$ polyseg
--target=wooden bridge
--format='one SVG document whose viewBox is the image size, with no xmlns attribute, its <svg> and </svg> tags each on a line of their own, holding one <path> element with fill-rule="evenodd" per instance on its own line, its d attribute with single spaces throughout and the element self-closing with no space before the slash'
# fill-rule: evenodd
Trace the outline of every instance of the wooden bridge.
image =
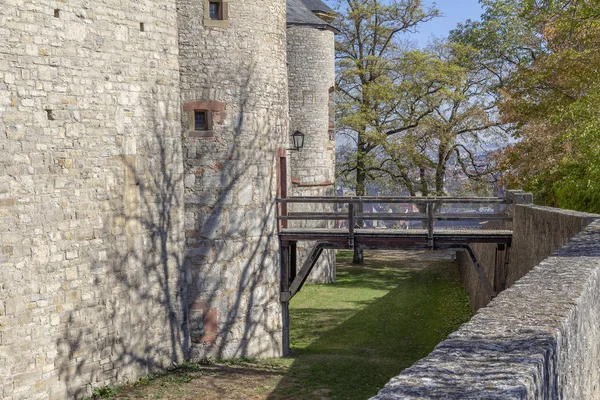
<svg viewBox="0 0 600 400">
<path fill-rule="evenodd" d="M 289 349 L 289 301 L 301 288 L 324 249 L 446 249 L 467 250 L 482 286 L 490 299 L 505 288 L 505 267 L 508 261 L 513 232 L 508 229 L 482 229 L 484 223 L 492 221 L 502 221 L 501 226 L 511 227 L 514 204 L 527 202 L 527 195 L 521 191 L 510 191 L 505 198 L 489 197 L 287 197 L 284 185 L 278 197 L 278 230 L 281 252 L 281 300 L 283 308 L 284 330 L 284 353 Z M 496 261 L 493 286 L 471 247 L 474 242 L 496 244 Z M 297 245 L 299 241 L 312 242 L 312 247 L 301 267 L 297 270 Z M 331 211 L 325 212 L 293 211 L 302 205 Z M 329 221 L 326 228 L 310 228 L 310 221 Z M 398 212 L 398 205 L 404 205 L 404 212 Z M 294 227 L 294 221 L 300 221 L 299 227 Z"/>
</svg>

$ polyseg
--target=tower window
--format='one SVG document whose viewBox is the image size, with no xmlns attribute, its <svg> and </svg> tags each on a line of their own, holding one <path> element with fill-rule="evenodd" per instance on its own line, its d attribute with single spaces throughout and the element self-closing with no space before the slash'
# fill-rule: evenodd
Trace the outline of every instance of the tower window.
<svg viewBox="0 0 600 400">
<path fill-rule="evenodd" d="M 204 16 L 204 27 L 228 28 L 229 24 L 229 0 L 203 0 Z"/>
<path fill-rule="evenodd" d="M 194 130 L 199 131 L 208 130 L 208 123 L 207 112 L 205 111 L 194 111 Z"/>
<path fill-rule="evenodd" d="M 219 2 L 209 2 L 209 18 L 212 20 L 221 20 L 222 18 L 220 10 L 221 6 L 220 8 L 221 3 Z"/>
</svg>

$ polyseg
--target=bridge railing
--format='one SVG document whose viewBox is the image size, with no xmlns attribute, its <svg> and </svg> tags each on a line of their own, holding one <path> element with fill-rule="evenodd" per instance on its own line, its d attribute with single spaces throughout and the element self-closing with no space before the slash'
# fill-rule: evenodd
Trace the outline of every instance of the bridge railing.
<svg viewBox="0 0 600 400">
<path fill-rule="evenodd" d="M 281 207 L 277 209 L 286 211 L 277 217 L 282 222 L 292 221 L 327 220 L 342 221 L 346 222 L 346 227 L 357 226 L 363 221 L 418 221 L 430 223 L 436 221 L 470 221 L 493 220 L 510 220 L 512 217 L 505 206 L 510 203 L 506 198 L 492 197 L 397 197 L 366 196 L 364 197 L 293 197 L 277 199 L 278 203 L 287 205 L 294 204 L 332 204 L 342 211 L 332 212 L 315 212 L 311 211 L 297 212 L 288 212 L 289 207 Z M 443 205 L 475 206 L 492 205 L 496 208 L 489 212 L 479 212 L 473 209 L 460 212 L 456 211 L 452 212 L 444 211 Z M 392 212 L 392 204 L 414 205 L 418 211 L 402 212 Z M 373 212 L 374 206 L 371 206 L 369 211 L 365 212 L 366 205 L 376 205 L 377 209 L 384 205 L 388 205 L 387 211 L 377 211 Z M 288 227 L 284 222 L 283 227 Z"/>
<path fill-rule="evenodd" d="M 509 205 L 513 203 L 512 199 L 497 197 L 405 197 L 366 196 L 362 197 L 291 197 L 278 199 L 280 213 L 278 217 L 280 229 L 287 229 L 289 221 L 306 221 L 316 220 L 337 221 L 336 228 L 346 231 L 350 242 L 354 241 L 355 228 L 388 228 L 385 222 L 394 221 L 396 225 L 391 229 L 415 229 L 426 230 L 429 244 L 433 246 L 435 228 L 465 229 L 478 229 L 484 221 L 512 221 L 512 214 Z M 296 204 L 307 204 L 320 205 L 333 204 L 339 210 L 335 212 L 321 212 L 307 211 L 299 212 L 289 211 Z M 401 204 L 405 206 L 405 212 L 401 213 L 392 210 L 394 204 Z M 319 229 L 309 228 L 305 222 L 301 229 L 318 231 Z M 488 212 L 480 212 L 481 206 L 487 206 Z M 365 208 L 373 210 L 385 210 L 374 212 L 365 212 Z M 416 227 L 410 224 L 416 220 Z M 408 212 L 407 205 L 412 211 Z M 453 223 L 448 226 L 449 220 Z"/>
</svg>

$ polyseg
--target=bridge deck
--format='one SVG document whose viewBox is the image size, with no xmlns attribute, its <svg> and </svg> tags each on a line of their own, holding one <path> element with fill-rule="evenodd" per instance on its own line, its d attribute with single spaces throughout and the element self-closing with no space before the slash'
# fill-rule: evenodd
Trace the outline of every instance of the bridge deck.
<svg viewBox="0 0 600 400">
<path fill-rule="evenodd" d="M 290 241 L 300 241 L 313 240 L 326 242 L 337 245 L 334 247 L 350 247 L 357 246 L 367 248 L 389 248 L 411 246 L 417 247 L 426 246 L 429 242 L 428 229 L 355 229 L 353 233 L 346 229 L 300 228 L 285 228 L 280 231 L 280 239 Z M 451 229 L 433 229 L 433 247 L 445 247 L 460 244 L 483 243 L 501 243 L 510 244 L 512 239 L 512 231 L 508 230 Z"/>
</svg>

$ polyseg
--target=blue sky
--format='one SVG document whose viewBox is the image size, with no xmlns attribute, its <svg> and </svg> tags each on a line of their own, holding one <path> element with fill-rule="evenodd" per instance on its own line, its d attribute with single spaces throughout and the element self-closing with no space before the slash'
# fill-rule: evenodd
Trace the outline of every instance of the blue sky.
<svg viewBox="0 0 600 400">
<path fill-rule="evenodd" d="M 418 28 L 419 32 L 412 37 L 418 44 L 421 48 L 426 45 L 428 41 L 432 36 L 439 37 L 446 37 L 450 30 L 454 29 L 458 23 L 470 19 L 476 20 L 480 17 L 482 10 L 478 0 L 423 0 L 426 5 L 430 5 L 435 1 L 437 8 L 442 12 L 443 16 L 435 19 L 425 24 L 421 24 Z M 325 0 L 331 7 L 337 2 L 334 0 Z"/>
<path fill-rule="evenodd" d="M 419 33 L 414 35 L 414 40 L 417 40 L 419 46 L 424 46 L 432 36 L 441 37 L 446 37 L 450 30 L 454 29 L 458 23 L 469 19 L 478 20 L 482 11 L 478 0 L 436 0 L 437 7 L 444 16 L 435 19 L 419 26 Z M 425 0 L 426 4 L 430 5 L 433 2 Z"/>
</svg>

